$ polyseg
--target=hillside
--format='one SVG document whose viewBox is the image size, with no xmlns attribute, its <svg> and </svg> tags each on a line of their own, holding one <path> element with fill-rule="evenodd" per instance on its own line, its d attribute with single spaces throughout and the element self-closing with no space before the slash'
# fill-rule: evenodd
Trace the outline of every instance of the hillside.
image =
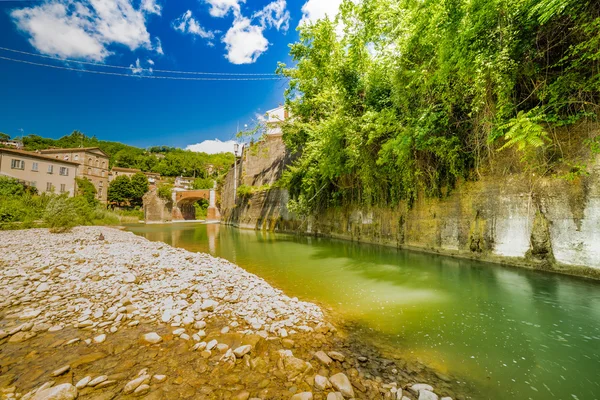
<svg viewBox="0 0 600 400">
<path fill-rule="evenodd" d="M 224 153 L 211 155 L 204 153 L 198 153 L 165 146 L 154 147 L 144 149 L 117 142 L 100 140 L 94 136 L 90 137 L 78 131 L 74 131 L 70 134 L 55 140 L 35 135 L 29 135 L 22 138 L 25 150 L 32 151 L 53 148 L 98 147 L 108 154 L 110 158 L 110 166 L 129 168 L 138 168 L 145 172 L 156 172 L 164 176 L 189 176 L 206 177 L 207 165 L 213 165 L 215 175 L 225 174 L 234 161 L 234 156 L 230 153 Z"/>
</svg>

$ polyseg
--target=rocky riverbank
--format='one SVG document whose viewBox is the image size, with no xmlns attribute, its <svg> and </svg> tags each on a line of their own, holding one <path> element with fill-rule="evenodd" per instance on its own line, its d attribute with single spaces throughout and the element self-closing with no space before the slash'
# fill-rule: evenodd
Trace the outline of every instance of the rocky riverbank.
<svg viewBox="0 0 600 400">
<path fill-rule="evenodd" d="M 288 297 L 262 280 L 225 260 L 156 243 L 116 229 L 82 226 L 66 234 L 51 234 L 45 229 L 0 232 L 0 392 L 3 398 L 40 399 L 65 399 L 82 398 L 109 399 L 135 396 L 154 399 L 198 398 L 215 399 L 332 399 L 355 398 L 438 399 L 431 386 L 408 381 L 405 374 L 389 365 L 385 380 L 369 367 L 369 359 L 348 352 L 334 326 L 327 321 L 318 306 Z"/>
</svg>

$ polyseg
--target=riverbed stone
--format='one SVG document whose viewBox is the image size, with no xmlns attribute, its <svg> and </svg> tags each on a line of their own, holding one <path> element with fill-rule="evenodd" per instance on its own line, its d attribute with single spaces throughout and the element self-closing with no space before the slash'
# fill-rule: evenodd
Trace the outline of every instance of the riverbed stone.
<svg viewBox="0 0 600 400">
<path fill-rule="evenodd" d="M 237 358 L 241 358 L 245 355 L 249 353 L 251 351 L 252 347 L 251 345 L 243 345 L 233 350 L 233 352 Z"/>
<path fill-rule="evenodd" d="M 139 386 L 150 381 L 150 377 L 147 375 L 143 375 L 139 377 L 128 382 L 123 389 L 123 393 L 125 394 L 129 394 L 134 392 Z"/>
<path fill-rule="evenodd" d="M 329 392 L 327 396 L 327 400 L 344 400 L 344 397 L 341 392 Z"/>
<path fill-rule="evenodd" d="M 292 400 L 311 400 L 313 399 L 313 395 L 312 392 L 302 392 L 294 395 L 289 399 Z"/>
<path fill-rule="evenodd" d="M 320 362 L 327 366 L 331 364 L 334 361 L 323 351 L 319 351 L 314 354 L 314 355 Z"/>
<path fill-rule="evenodd" d="M 53 371 L 51 374 L 52 377 L 56 377 L 61 375 L 65 373 L 70 370 L 70 365 L 65 365 Z"/>
<path fill-rule="evenodd" d="M 418 400 L 438 400 L 439 398 L 434 392 L 424 389 L 423 389 L 419 391 L 419 393 Z"/>
<path fill-rule="evenodd" d="M 77 389 L 82 389 L 86 387 L 88 383 L 92 380 L 92 377 L 90 376 L 86 376 L 77 382 L 76 385 L 75 385 Z"/>
<path fill-rule="evenodd" d="M 341 392 L 344 397 L 349 398 L 354 398 L 354 391 L 350 382 L 347 376 L 343 373 L 338 373 L 328 378 L 334 388 L 338 391 Z"/>
<path fill-rule="evenodd" d="M 93 387 L 99 384 L 108 380 L 108 376 L 106 375 L 102 375 L 95 378 L 88 382 L 87 386 L 89 387 Z"/>
<path fill-rule="evenodd" d="M 72 384 L 68 383 L 64 383 L 56 386 L 44 389 L 37 392 L 32 398 L 32 400 L 72 400 L 77 398 L 78 394 L 78 390 Z"/>
<path fill-rule="evenodd" d="M 151 332 L 143 335 L 142 336 L 142 340 L 147 343 L 152 344 L 156 344 L 161 342 L 162 341 L 162 337 L 160 336 L 155 332 Z"/>
</svg>

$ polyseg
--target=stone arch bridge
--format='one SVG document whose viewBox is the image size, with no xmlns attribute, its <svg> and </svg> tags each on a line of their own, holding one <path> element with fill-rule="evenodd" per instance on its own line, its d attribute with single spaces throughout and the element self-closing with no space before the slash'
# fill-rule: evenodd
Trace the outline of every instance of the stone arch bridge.
<svg viewBox="0 0 600 400">
<path fill-rule="evenodd" d="M 218 209 L 216 206 L 216 194 L 214 189 L 207 189 L 203 190 L 193 190 L 173 191 L 173 207 L 172 214 L 173 220 L 196 220 L 194 203 L 203 199 L 209 201 L 209 206 L 207 212 L 207 221 L 216 221 L 220 220 L 220 214 Z"/>
</svg>

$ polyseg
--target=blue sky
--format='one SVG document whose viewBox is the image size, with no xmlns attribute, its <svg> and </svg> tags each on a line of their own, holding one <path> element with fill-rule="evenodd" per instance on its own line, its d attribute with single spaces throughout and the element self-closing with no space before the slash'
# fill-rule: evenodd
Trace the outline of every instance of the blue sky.
<svg viewBox="0 0 600 400">
<path fill-rule="evenodd" d="M 197 77 L 207 76 L 160 73 L 156 70 L 216 72 L 234 74 L 273 74 L 279 61 L 290 64 L 288 45 L 298 39 L 297 26 L 336 12 L 339 0 L 45 0 L 41 1 L 0 1 L 0 47 L 48 57 L 0 50 L 0 57 L 60 67 L 125 74 L 129 77 L 86 73 L 0 59 L 0 130 L 14 137 L 23 133 L 58 138 L 76 129 L 104 140 L 112 140 L 143 147 L 161 145 L 182 147 L 214 139 L 225 141 L 232 139 L 238 125 L 249 124 L 265 111 L 282 103 L 286 81 L 193 81 L 138 78 L 130 75 Z M 120 69 L 80 63 L 66 63 L 65 59 L 125 67 Z M 269 76 L 219 76 L 223 78 L 261 78 Z"/>
</svg>

